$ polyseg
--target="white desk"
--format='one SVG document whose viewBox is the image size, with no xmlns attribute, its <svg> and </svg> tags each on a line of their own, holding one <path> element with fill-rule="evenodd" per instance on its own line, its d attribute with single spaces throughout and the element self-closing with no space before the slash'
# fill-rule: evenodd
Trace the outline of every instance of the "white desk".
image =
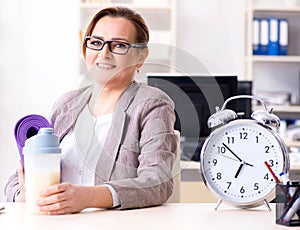
<svg viewBox="0 0 300 230">
<path fill-rule="evenodd" d="M 122 211 L 116 210 L 104 210 L 92 209 L 86 210 L 78 214 L 56 216 L 40 215 L 34 215 L 26 214 L 24 203 L 0 203 L 0 205 L 5 205 L 6 209 L 0 213 L 0 229 L 35 229 L 42 230 L 52 229 L 50 230 L 69 229 L 75 230 L 96 229 L 131 229 L 146 230 L 167 229 L 171 230 L 194 229 L 208 229 L 212 230 L 217 229 L 241 229 L 246 230 L 261 229 L 265 230 L 272 229 L 287 229 L 286 227 L 275 223 L 275 204 L 271 204 L 272 212 L 267 211 L 265 206 L 261 206 L 250 210 L 242 210 L 221 204 L 217 212 L 214 210 L 215 204 L 201 203 L 171 203 L 156 207 L 131 210 Z"/>
</svg>

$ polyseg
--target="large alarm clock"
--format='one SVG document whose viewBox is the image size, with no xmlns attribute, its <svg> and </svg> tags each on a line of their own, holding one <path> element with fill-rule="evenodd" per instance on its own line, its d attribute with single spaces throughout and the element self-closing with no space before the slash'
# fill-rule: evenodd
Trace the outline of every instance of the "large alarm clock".
<svg viewBox="0 0 300 230">
<path fill-rule="evenodd" d="M 217 112 L 209 117 L 208 122 L 208 126 L 214 129 L 206 140 L 201 150 L 200 162 L 203 180 L 205 184 L 219 200 L 215 209 L 217 209 L 222 201 L 230 205 L 240 208 L 251 208 L 265 204 L 270 211 L 268 203 L 275 198 L 275 192 L 277 180 L 281 172 L 289 173 L 289 160 L 287 148 L 284 142 L 278 134 L 278 130 L 280 123 L 279 118 L 268 109 L 263 100 L 253 96 L 245 95 L 230 97 L 224 103 L 221 109 L 217 108 Z M 227 103 L 232 100 L 241 99 L 256 99 L 263 105 L 264 109 L 254 111 L 249 119 L 240 118 L 234 111 L 226 108 Z"/>
</svg>

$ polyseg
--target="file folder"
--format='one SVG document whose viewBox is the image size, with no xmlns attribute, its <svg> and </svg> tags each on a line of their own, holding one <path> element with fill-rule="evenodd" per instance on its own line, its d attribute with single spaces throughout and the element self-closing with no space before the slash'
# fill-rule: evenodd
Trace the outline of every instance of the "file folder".
<svg viewBox="0 0 300 230">
<path fill-rule="evenodd" d="M 288 35 L 289 31 L 288 26 L 288 20 L 286 19 L 281 19 L 279 23 L 279 55 L 287 55 L 288 53 Z"/>
<path fill-rule="evenodd" d="M 255 18 L 253 20 L 253 25 L 252 30 L 253 34 L 251 35 L 253 35 L 252 39 L 253 47 L 252 45 L 253 49 L 253 55 L 257 55 L 260 54 L 259 49 L 259 19 Z"/>
<path fill-rule="evenodd" d="M 268 51 L 269 37 L 269 23 L 268 19 L 260 19 L 260 34 L 259 49 L 259 53 L 262 55 L 268 55 Z"/>
<path fill-rule="evenodd" d="M 279 19 L 277 18 L 269 18 L 269 36 L 268 53 L 270 55 L 278 55 L 279 53 Z"/>
</svg>

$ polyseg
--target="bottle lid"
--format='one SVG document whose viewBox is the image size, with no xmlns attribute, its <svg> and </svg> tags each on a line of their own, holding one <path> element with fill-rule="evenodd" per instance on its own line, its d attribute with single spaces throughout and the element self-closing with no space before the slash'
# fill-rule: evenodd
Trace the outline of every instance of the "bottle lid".
<svg viewBox="0 0 300 230">
<path fill-rule="evenodd" d="M 54 128 L 41 128 L 38 133 L 25 141 L 25 144 L 23 148 L 23 152 L 24 154 L 49 153 L 61 153 L 61 148 L 59 147 L 60 143 L 59 141 L 59 137 L 54 134 L 53 129 Z"/>
</svg>

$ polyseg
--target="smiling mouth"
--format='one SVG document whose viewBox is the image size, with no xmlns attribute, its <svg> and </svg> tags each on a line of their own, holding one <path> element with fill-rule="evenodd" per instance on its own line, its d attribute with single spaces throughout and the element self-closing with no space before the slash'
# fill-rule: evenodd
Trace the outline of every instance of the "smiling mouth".
<svg viewBox="0 0 300 230">
<path fill-rule="evenodd" d="M 98 68 L 99 68 L 107 70 L 112 69 L 116 66 L 113 65 L 101 63 L 98 63 L 96 64 Z"/>
</svg>

